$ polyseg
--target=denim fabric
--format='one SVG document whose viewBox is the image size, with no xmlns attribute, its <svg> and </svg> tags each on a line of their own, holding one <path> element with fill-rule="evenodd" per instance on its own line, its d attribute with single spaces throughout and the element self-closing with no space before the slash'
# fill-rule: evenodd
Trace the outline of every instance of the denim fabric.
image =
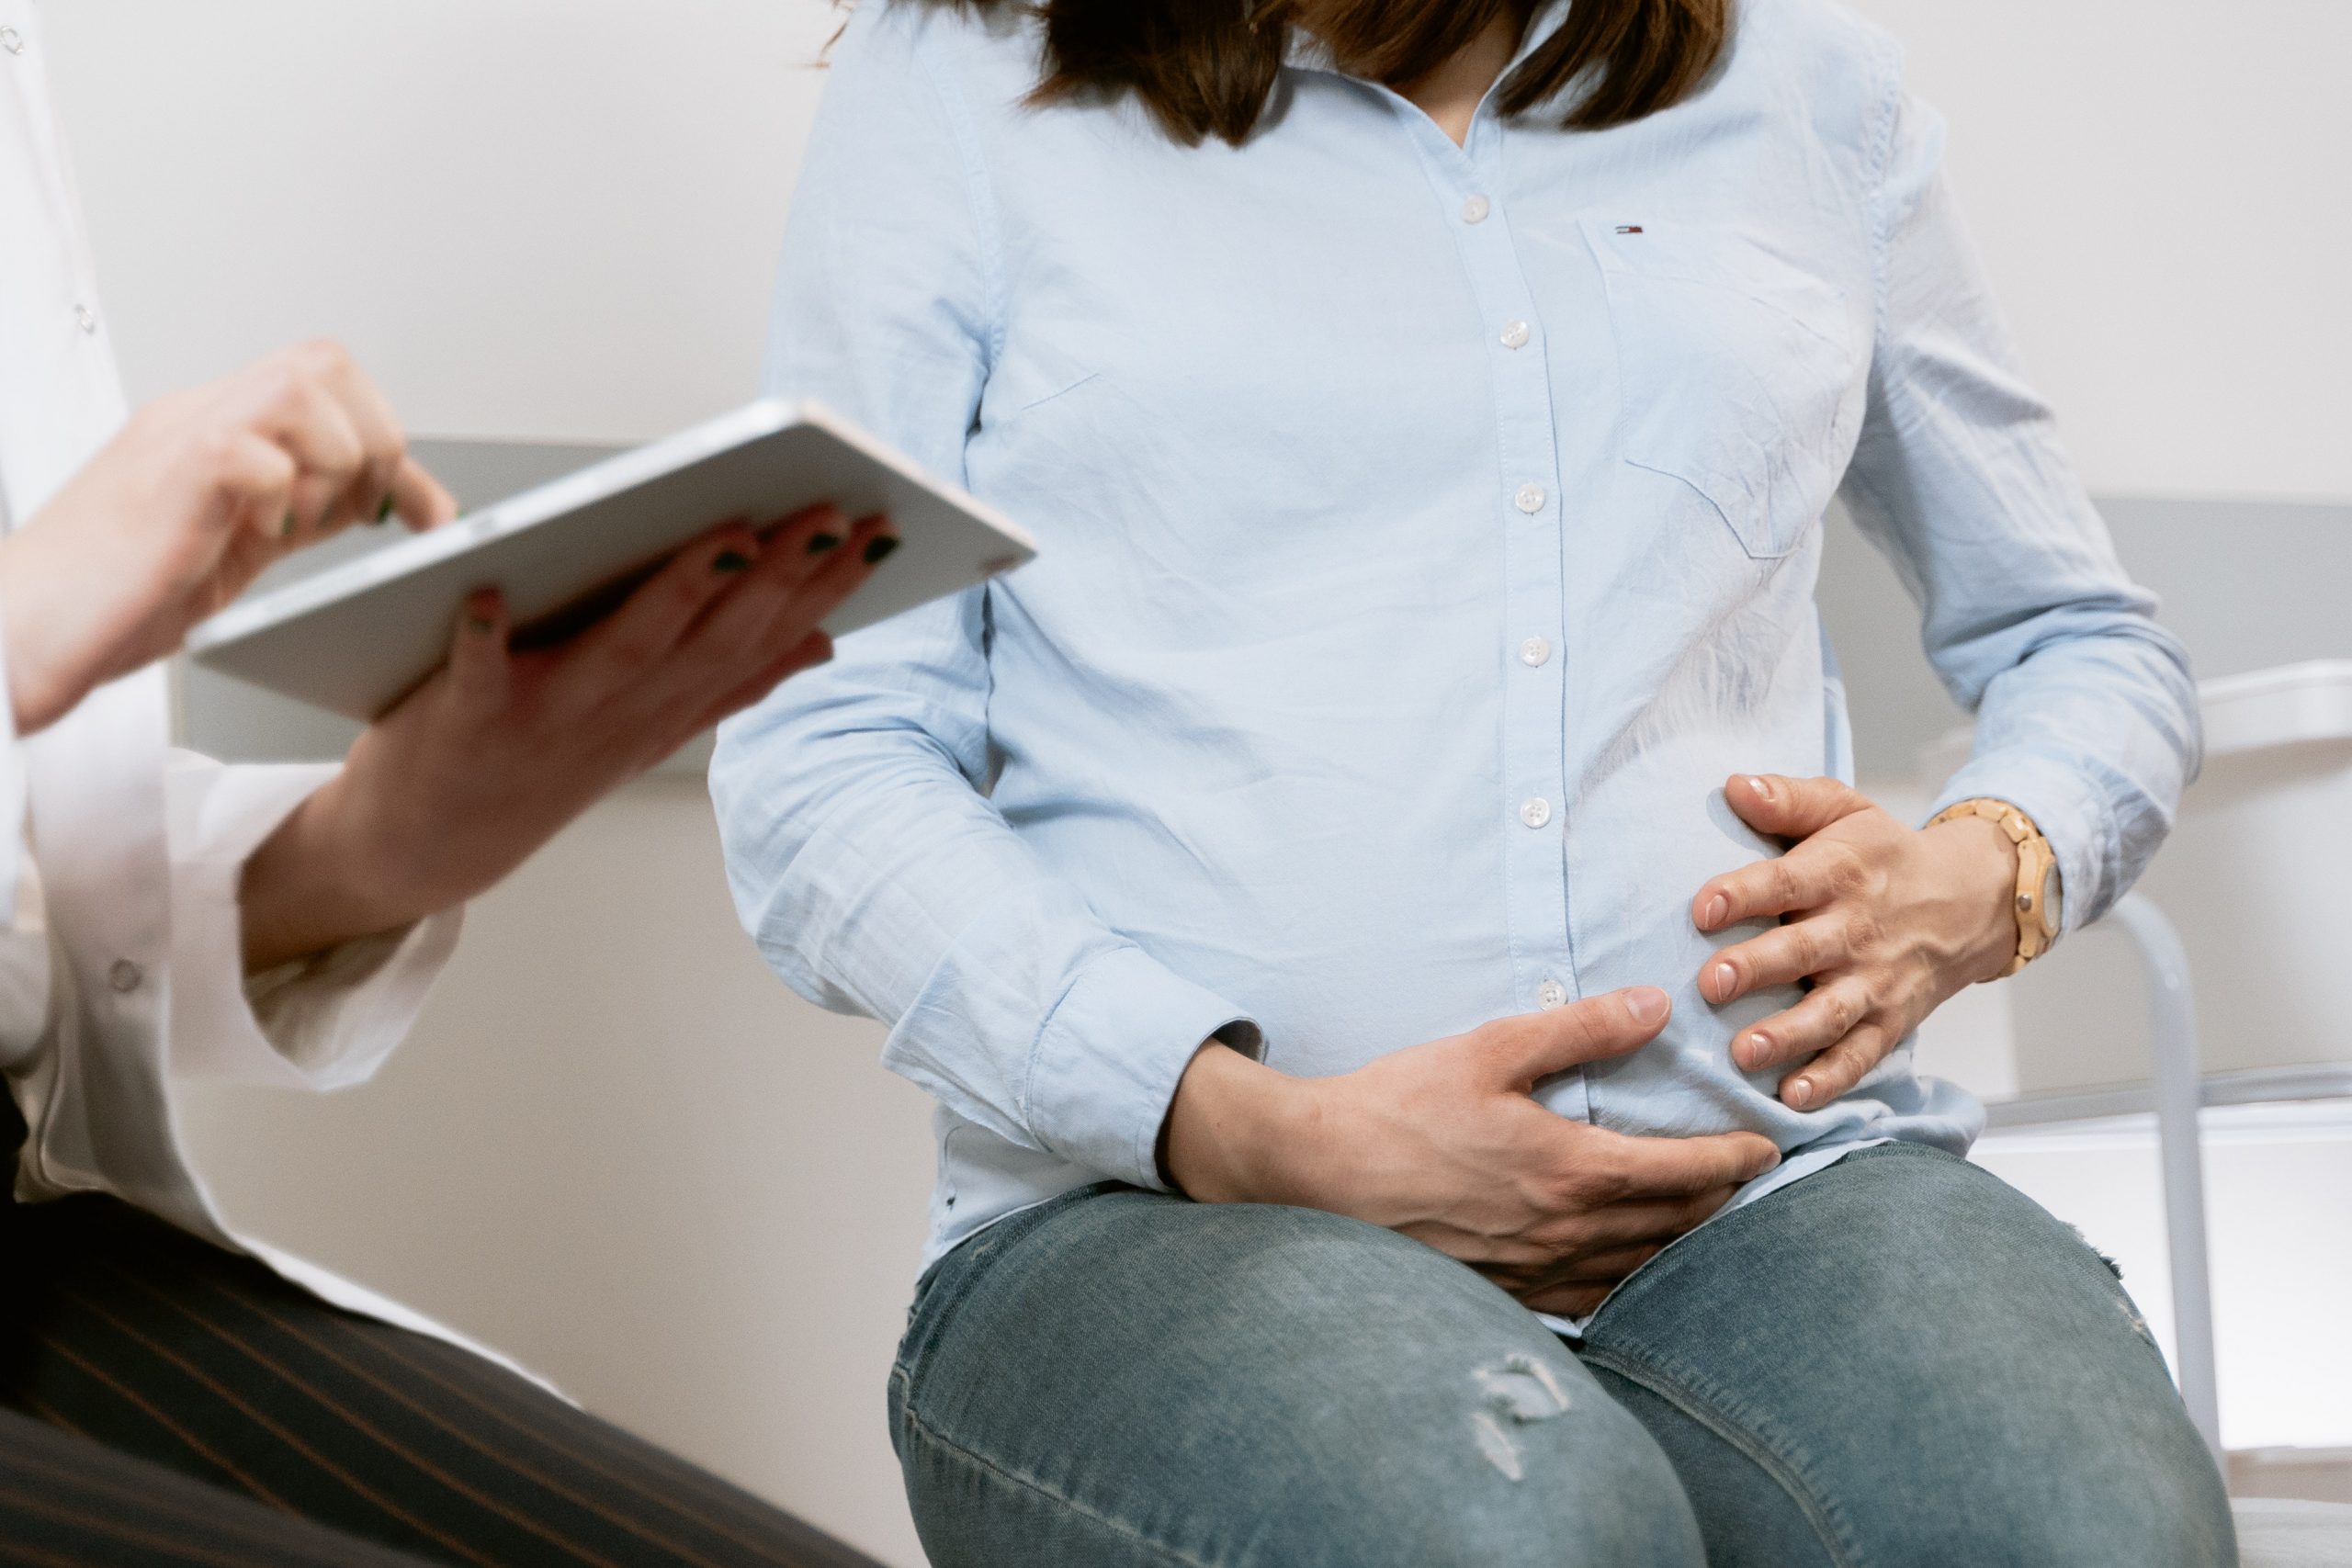
<svg viewBox="0 0 2352 1568">
<path fill-rule="evenodd" d="M 889 1389 L 893 1429 L 925 1548 L 935 1566 L 1183 1564 L 1198 1568 L 2226 1568 L 2237 1560 L 2222 1486 L 2132 1303 L 2102 1260 L 2065 1226 L 1985 1172 L 1936 1151 L 1895 1144 L 1858 1153 L 1687 1236 L 1625 1283 L 1572 1347 L 1472 1271 L 1395 1234 L 1316 1211 L 1195 1204 L 1108 1183 L 1080 1190 L 981 1233 L 926 1276 Z"/>
</svg>

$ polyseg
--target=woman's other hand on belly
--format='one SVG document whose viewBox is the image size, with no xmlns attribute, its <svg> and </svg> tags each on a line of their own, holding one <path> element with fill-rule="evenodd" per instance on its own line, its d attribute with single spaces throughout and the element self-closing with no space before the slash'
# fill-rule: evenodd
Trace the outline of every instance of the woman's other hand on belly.
<svg viewBox="0 0 2352 1568">
<path fill-rule="evenodd" d="M 1164 1166 L 1176 1186 L 1196 1201 L 1271 1203 L 1321 1209 L 1398 1231 L 1479 1270 L 1534 1310 L 1571 1316 L 1588 1313 L 1640 1264 L 1717 1212 L 1743 1184 L 1776 1166 L 1780 1154 L 1769 1139 L 1745 1132 L 1689 1138 L 1631 1137 L 1559 1116 L 1532 1098 L 1538 1082 L 1587 1063 L 1629 1055 L 1658 1036 L 1672 1009 L 1664 992 L 1643 987 L 1489 1023 L 1467 1033 L 1398 1050 L 1344 1076 L 1293 1078 L 1214 1042 L 1199 1054 L 1181 1082 L 1164 1131 Z"/>
<path fill-rule="evenodd" d="M 1788 852 L 1713 879 L 1693 898 L 1692 916 L 1701 931 L 1714 932 L 1740 921 L 1779 917 L 1780 927 L 1711 956 L 1698 981 L 1702 996 L 1720 1007 L 1769 985 L 1808 984 L 1808 993 L 1799 1003 L 1741 1032 L 1732 1043 L 1733 1062 L 1746 1072 L 1792 1066 L 1780 1084 L 1781 1099 L 1794 1110 L 1817 1110 L 1848 1092 L 1938 1007 L 1970 984 L 1999 976 L 2017 952 L 2018 930 L 2012 906 L 2018 851 L 1996 825 L 1974 818 L 1921 829 L 1909 829 L 1839 780 L 1745 774 L 1727 783 L 1724 797 L 1741 818 L 1765 835 L 1794 840 Z"/>
</svg>

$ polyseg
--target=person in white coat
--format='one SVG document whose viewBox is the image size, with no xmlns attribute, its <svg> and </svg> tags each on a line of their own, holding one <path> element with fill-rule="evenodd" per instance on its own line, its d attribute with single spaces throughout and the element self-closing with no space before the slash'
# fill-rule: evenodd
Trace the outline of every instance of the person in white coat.
<svg viewBox="0 0 2352 1568">
<path fill-rule="evenodd" d="M 503 1365 L 394 1306 L 235 1235 L 217 1214 L 174 1131 L 173 1079 L 194 1073 L 326 1089 L 364 1079 L 400 1041 L 458 937 L 459 910 L 594 801 L 830 649 L 817 626 L 894 543 L 886 523 L 813 511 L 770 532 L 730 526 L 695 543 L 606 620 L 556 649 L 514 649 L 494 593 L 469 603 L 446 669 L 368 731 L 341 767 L 230 767 L 171 750 L 164 655 L 274 560 L 355 523 L 443 524 L 454 502 L 411 457 L 385 400 L 338 347 L 317 343 L 131 413 L 125 406 L 41 68 L 42 36 L 31 0 L 0 0 L 0 1153 L 16 1153 L 13 1198 L 0 1206 L 0 1560 L 46 1563 L 449 1562 L 852 1563 L 865 1560 L 797 1522 L 585 1416 Z"/>
</svg>

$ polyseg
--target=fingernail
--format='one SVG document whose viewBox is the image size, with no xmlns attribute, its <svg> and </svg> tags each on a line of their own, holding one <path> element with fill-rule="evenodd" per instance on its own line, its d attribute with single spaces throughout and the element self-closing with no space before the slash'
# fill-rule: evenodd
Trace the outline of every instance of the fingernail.
<svg viewBox="0 0 2352 1568">
<path fill-rule="evenodd" d="M 734 549 L 728 549 L 719 554 L 713 562 L 713 571 L 721 574 L 737 574 L 749 570 L 752 564 L 750 558 Z"/>
<path fill-rule="evenodd" d="M 389 521 L 394 510 L 394 498 L 390 491 L 387 491 L 381 499 L 373 519 L 374 525 L 380 525 Z"/>
<path fill-rule="evenodd" d="M 1713 976 L 1718 999 L 1728 999 L 1736 985 L 1737 974 L 1734 966 L 1727 963 L 1720 963 L 1714 967 Z"/>
<path fill-rule="evenodd" d="M 1769 801 L 1772 798 L 1772 791 L 1766 780 L 1759 776 L 1750 776 L 1747 782 L 1750 789 L 1760 798 Z"/>
<path fill-rule="evenodd" d="M 1804 1108 L 1810 1104 L 1815 1091 L 1814 1082 L 1808 1077 L 1801 1077 L 1792 1080 L 1787 1087 L 1786 1097 L 1788 1103 L 1793 1108 Z"/>
<path fill-rule="evenodd" d="M 298 521 L 295 512 L 289 511 L 285 516 L 281 524 L 281 537 L 289 536 L 294 533 L 298 525 Z"/>
<path fill-rule="evenodd" d="M 1664 1021 L 1670 1008 L 1670 1000 L 1663 991 L 1653 987 L 1637 987 L 1626 993 L 1625 1003 L 1629 1014 L 1639 1026 L 1649 1029 Z"/>
<path fill-rule="evenodd" d="M 877 565 L 886 559 L 899 548 L 900 541 L 896 536 L 883 535 L 871 539 L 864 551 L 864 559 L 869 566 Z"/>
<path fill-rule="evenodd" d="M 842 541 L 840 536 L 830 533 L 821 532 L 811 536 L 808 545 L 808 553 L 812 556 L 826 553 L 839 547 Z"/>
<path fill-rule="evenodd" d="M 1729 908 L 1727 897 L 1718 894 L 1712 898 L 1706 907 L 1702 921 L 1702 929 L 1712 931 L 1723 924 L 1728 916 Z"/>
<path fill-rule="evenodd" d="M 1747 1049 L 1747 1065 L 1751 1071 L 1759 1068 L 1768 1063 L 1770 1057 L 1771 1046 L 1769 1037 L 1760 1032 L 1749 1033 L 1745 1043 Z"/>
<path fill-rule="evenodd" d="M 479 614 L 469 614 L 467 617 L 468 628 L 479 635 L 485 635 L 495 631 L 495 621 Z"/>
</svg>

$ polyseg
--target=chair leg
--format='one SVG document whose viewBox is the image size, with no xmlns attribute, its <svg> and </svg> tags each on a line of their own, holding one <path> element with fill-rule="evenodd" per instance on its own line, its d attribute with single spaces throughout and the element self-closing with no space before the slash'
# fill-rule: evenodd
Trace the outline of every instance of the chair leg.
<svg viewBox="0 0 2352 1568">
<path fill-rule="evenodd" d="M 2175 1360 L 2180 1391 L 2192 1420 L 2219 1461 L 2223 1458 L 2220 1434 L 2215 1344 L 2199 1116 L 2202 1086 L 2193 987 L 2186 953 L 2173 924 L 2152 902 L 2134 893 L 2121 899 L 2106 919 L 2132 941 L 2141 959 L 2147 987 L 2159 1156 L 2162 1168 L 2175 1318 Z"/>
</svg>

